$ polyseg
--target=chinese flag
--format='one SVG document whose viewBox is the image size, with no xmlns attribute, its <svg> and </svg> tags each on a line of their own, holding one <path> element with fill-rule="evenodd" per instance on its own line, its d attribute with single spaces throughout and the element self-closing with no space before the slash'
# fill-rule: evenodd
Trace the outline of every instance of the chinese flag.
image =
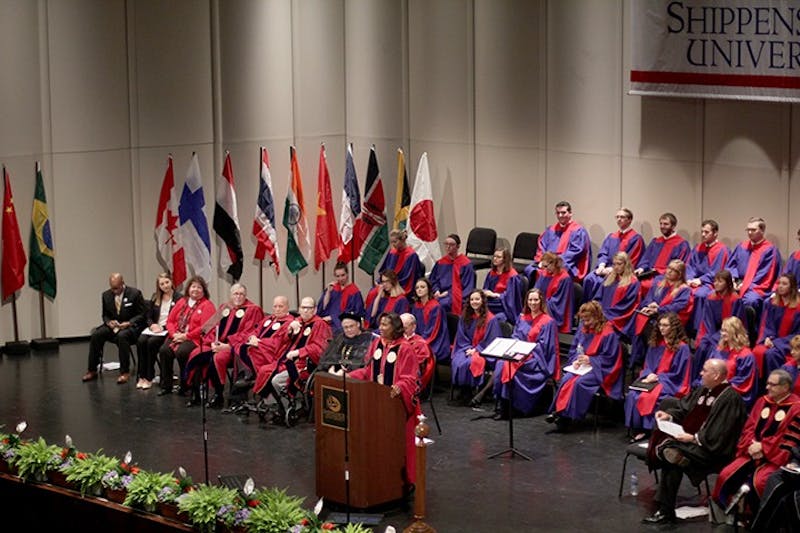
<svg viewBox="0 0 800 533">
<path fill-rule="evenodd" d="M 2 224 L 2 300 L 4 301 L 24 286 L 24 274 L 26 263 L 26 259 L 13 200 L 9 177 L 6 169 L 3 166 L 4 186 L 3 215 Z"/>
<path fill-rule="evenodd" d="M 320 265 L 330 257 L 333 251 L 338 249 L 340 244 L 340 238 L 334 214 L 329 171 L 327 166 L 325 149 L 323 144 L 320 148 L 318 179 L 317 205 L 315 235 L 314 262 L 316 271 L 320 269 Z"/>
</svg>

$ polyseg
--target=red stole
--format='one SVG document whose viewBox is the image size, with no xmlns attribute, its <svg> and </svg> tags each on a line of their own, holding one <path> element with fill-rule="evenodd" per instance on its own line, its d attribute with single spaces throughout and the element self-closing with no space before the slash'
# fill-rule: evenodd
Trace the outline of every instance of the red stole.
<svg viewBox="0 0 800 533">
<path fill-rule="evenodd" d="M 341 313 L 345 313 L 349 297 L 354 293 L 358 292 L 358 288 L 352 282 L 344 287 L 337 283 L 333 287 L 333 291 L 341 293 L 340 298 L 340 309 Z"/>
<path fill-rule="evenodd" d="M 572 374 L 566 382 L 562 386 L 559 391 L 556 403 L 556 413 L 565 410 L 572 395 L 572 391 L 579 376 Z M 604 327 L 602 331 L 596 332 L 588 347 L 587 346 L 584 352 L 586 356 L 595 356 L 606 331 Z"/>
<path fill-rule="evenodd" d="M 543 313 L 541 313 L 534 317 L 529 314 L 521 315 L 520 320 L 532 323 L 527 336 L 527 342 L 536 342 L 543 326 L 548 323 L 549 316 Z M 502 383 L 507 383 L 513 379 L 514 375 L 517 371 L 533 354 L 531 354 L 523 360 L 518 362 L 504 361 L 502 369 L 501 379 Z"/>
<path fill-rule="evenodd" d="M 677 234 L 673 234 L 670 238 L 666 238 L 662 236 L 656 239 L 664 243 L 652 267 L 662 275 L 666 270 L 666 266 L 671 259 L 673 248 L 674 250 L 675 245 L 679 243 L 679 237 Z"/>
<path fill-rule="evenodd" d="M 795 317 L 798 311 L 798 306 L 790 307 L 786 306 L 781 298 L 778 298 L 779 302 L 778 306 L 784 308 L 784 312 L 777 331 L 777 337 L 787 337 L 791 332 Z"/>
<path fill-rule="evenodd" d="M 638 412 L 643 416 L 647 416 L 653 412 L 658 399 L 663 388 L 663 384 L 659 383 L 650 391 L 641 391 L 636 403 Z M 662 343 L 665 347 L 657 368 L 654 373 L 659 374 L 667 372 L 670 368 L 675 354 L 674 350 L 666 346 L 662 340 Z"/>
<path fill-rule="evenodd" d="M 563 255 L 568 248 L 569 247 L 571 234 L 579 227 L 578 223 L 574 221 L 570 221 L 570 222 L 567 226 L 563 228 L 563 231 L 560 237 L 558 246 L 556 250 L 556 255 Z M 552 228 L 553 231 L 557 233 L 561 227 L 557 222 Z"/>
<path fill-rule="evenodd" d="M 460 316 L 463 309 L 463 289 L 460 272 L 460 269 L 470 263 L 470 259 L 462 254 L 453 259 L 448 256 L 443 257 L 440 261 L 444 264 L 452 265 L 451 271 L 452 279 L 450 291 L 451 301 L 451 312 Z"/>
<path fill-rule="evenodd" d="M 771 244 L 768 240 L 764 239 L 759 243 L 754 245 L 751 241 L 746 241 L 745 248 L 751 252 L 739 292 L 740 296 L 744 295 L 752 283 L 759 266 L 762 257 Z"/>
<path fill-rule="evenodd" d="M 519 275 L 513 267 L 507 271 L 499 274 L 494 271 L 490 272 L 490 275 L 493 274 L 497 277 L 497 281 L 494 288 L 494 292 L 499 293 L 503 293 L 506 289 L 508 284 L 508 280 L 513 276 Z"/>
<path fill-rule="evenodd" d="M 483 341 L 489 322 L 494 316 L 491 312 L 487 311 L 486 317 L 482 325 L 476 327 L 472 339 L 472 347 L 477 350 L 479 344 Z M 470 363 L 470 370 L 473 376 L 477 378 L 483 375 L 485 369 L 486 359 L 477 352 L 471 356 Z M 478 315 L 473 313 L 473 320 L 477 320 Z"/>
</svg>

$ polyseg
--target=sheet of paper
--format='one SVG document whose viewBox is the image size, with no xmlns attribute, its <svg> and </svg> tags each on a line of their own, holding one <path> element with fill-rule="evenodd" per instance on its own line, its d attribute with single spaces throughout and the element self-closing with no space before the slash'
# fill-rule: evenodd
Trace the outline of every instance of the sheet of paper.
<svg viewBox="0 0 800 533">
<path fill-rule="evenodd" d="M 657 420 L 658 429 L 667 434 L 674 437 L 680 434 L 686 433 L 683 427 L 679 424 L 670 421 L 664 420 Z"/>
<path fill-rule="evenodd" d="M 580 376 L 584 375 L 588 373 L 592 370 L 592 367 L 590 366 L 583 365 L 576 369 L 572 364 L 563 367 L 563 371 L 575 374 Z"/>
<path fill-rule="evenodd" d="M 163 330 L 159 332 L 154 332 L 148 328 L 146 328 L 146 329 L 142 331 L 142 335 L 145 335 L 158 337 L 165 336 L 167 335 L 167 331 Z"/>
<path fill-rule="evenodd" d="M 496 337 L 486 348 L 481 351 L 481 355 L 486 355 L 498 357 L 505 355 L 508 351 L 517 341 L 511 338 Z"/>
</svg>

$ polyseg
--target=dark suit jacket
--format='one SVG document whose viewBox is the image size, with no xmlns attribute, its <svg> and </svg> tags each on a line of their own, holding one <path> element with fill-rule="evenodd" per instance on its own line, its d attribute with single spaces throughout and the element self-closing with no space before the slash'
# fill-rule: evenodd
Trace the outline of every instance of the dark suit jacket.
<svg viewBox="0 0 800 533">
<path fill-rule="evenodd" d="M 146 328 L 159 321 L 161 310 L 161 300 L 155 301 L 156 295 L 154 294 L 152 298 L 146 302 L 146 309 L 142 326 Z M 174 290 L 170 304 L 170 310 L 183 295 Z"/>
<path fill-rule="evenodd" d="M 131 327 L 138 330 L 144 327 L 144 323 L 145 303 L 141 291 L 133 287 L 126 286 L 123 292 L 121 306 L 119 313 L 117 313 L 115 303 L 115 297 L 113 293 L 110 289 L 103 292 L 101 300 L 102 306 L 102 319 L 104 324 L 111 320 L 116 320 L 119 322 L 131 322 Z"/>
</svg>

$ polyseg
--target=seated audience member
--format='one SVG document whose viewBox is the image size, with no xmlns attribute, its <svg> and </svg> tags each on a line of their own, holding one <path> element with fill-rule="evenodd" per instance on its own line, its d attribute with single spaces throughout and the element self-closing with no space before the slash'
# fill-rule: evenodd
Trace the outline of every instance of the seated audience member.
<svg viewBox="0 0 800 533">
<path fill-rule="evenodd" d="M 753 217 L 748 220 L 747 229 L 748 239 L 737 245 L 733 251 L 726 267 L 731 273 L 735 281 L 735 287 L 743 301 L 744 305 L 751 307 L 756 311 L 757 318 L 760 319 L 761 305 L 764 298 L 772 288 L 780 272 L 782 260 L 778 248 L 765 238 L 766 224 L 762 218 Z"/>
<path fill-rule="evenodd" d="M 342 368 L 348 371 L 360 368 L 364 365 L 364 360 L 367 350 L 374 336 L 371 332 L 363 331 L 361 317 L 355 314 L 344 313 L 337 317 L 342 326 L 342 331 L 332 339 L 321 356 L 316 372 L 327 372 L 332 368 L 337 371 Z"/>
<path fill-rule="evenodd" d="M 381 282 L 370 290 L 367 296 L 365 305 L 366 317 L 366 324 L 369 329 L 377 329 L 378 325 L 378 317 L 385 312 L 393 312 L 399 314 L 409 311 L 409 302 L 403 289 L 398 282 L 397 274 L 392 270 L 385 270 L 381 272 Z"/>
<path fill-rule="evenodd" d="M 691 252 L 688 259 L 686 272 L 687 282 L 691 288 L 694 299 L 694 316 L 698 317 L 702 310 L 702 306 L 706 299 L 714 290 L 713 284 L 714 276 L 725 268 L 730 254 L 728 247 L 718 240 L 719 225 L 715 220 L 707 219 L 701 223 L 701 241 Z"/>
<path fill-rule="evenodd" d="M 538 343 L 533 352 L 520 362 L 497 361 L 494 374 L 494 396 L 499 399 L 499 408 L 494 417 L 496 420 L 508 419 L 510 407 L 525 415 L 532 413 L 549 379 L 558 379 L 560 374 L 557 323 L 548 314 L 548 306 L 544 295 L 541 290 L 534 288 L 527 292 L 523 312 L 517 321 L 512 338 Z"/>
<path fill-rule="evenodd" d="M 494 367 L 494 361 L 488 361 L 480 355 L 481 350 L 487 347 L 496 337 L 501 336 L 500 320 L 489 310 L 485 292 L 477 289 L 468 294 L 467 304 L 460 319 L 454 343 L 451 361 L 451 378 L 453 387 L 460 395 L 457 399 L 466 404 L 473 399 L 473 390 L 488 384 L 485 374 L 487 367 L 491 372 Z"/>
<path fill-rule="evenodd" d="M 286 326 L 279 329 L 274 344 L 270 345 L 271 351 L 268 362 L 257 369 L 256 381 L 253 389 L 254 393 L 269 401 L 274 400 L 277 410 L 273 417 L 272 422 L 279 425 L 283 425 L 285 418 L 285 408 L 281 399 L 282 395 L 293 393 L 293 389 L 315 369 L 331 337 L 331 330 L 327 323 L 316 315 L 316 303 L 312 297 L 305 297 L 300 301 L 299 315 Z"/>
<path fill-rule="evenodd" d="M 109 278 L 109 289 L 103 292 L 101 296 L 101 308 L 102 324 L 92 330 L 89 348 L 87 373 L 81 378 L 83 382 L 91 381 L 98 378 L 98 366 L 103 358 L 103 349 L 106 342 L 117 343 L 120 362 L 118 384 L 128 383 L 130 372 L 131 345 L 135 343 L 144 325 L 143 320 L 145 309 L 144 299 L 140 291 L 133 287 L 126 286 L 123 277 L 120 273 L 112 273 Z"/>
<path fill-rule="evenodd" d="M 734 315 L 746 324 L 745 310 L 739 295 L 734 291 L 733 280 L 729 271 L 723 269 L 714 276 L 713 286 L 714 290 L 707 297 L 700 310 L 695 314 L 698 318 L 697 325 L 697 335 L 695 341 L 695 353 L 692 366 L 692 377 L 698 376 L 703 363 L 714 348 L 719 343 L 720 335 L 720 328 L 724 319 Z"/>
<path fill-rule="evenodd" d="M 483 288 L 490 311 L 501 321 L 506 321 L 514 323 L 522 307 L 522 281 L 515 269 L 513 268 L 511 255 L 507 248 L 500 247 L 494 252 L 491 268 L 484 281 Z"/>
<path fill-rule="evenodd" d="M 224 387 L 227 380 L 227 369 L 233 367 L 234 353 L 240 349 L 257 329 L 263 317 L 263 311 L 259 306 L 247 299 L 247 291 L 245 286 L 239 283 L 235 283 L 231 286 L 229 301 L 221 305 L 218 310 L 219 322 L 207 333 L 204 344 L 210 348 L 194 357 L 190 356 L 190 361 L 187 365 L 187 372 L 190 376 L 193 371 L 203 372 L 214 387 L 214 393 L 207 403 L 207 407 L 212 408 L 222 407 Z"/>
<path fill-rule="evenodd" d="M 759 375 L 764 375 L 780 367 L 789 360 L 790 340 L 795 334 L 800 333 L 800 299 L 798 292 L 797 282 L 793 274 L 783 274 L 777 280 L 774 294 L 764 302 L 758 341 L 753 350 L 758 365 Z"/>
<path fill-rule="evenodd" d="M 631 441 L 636 442 L 646 437 L 655 425 L 654 413 L 659 402 L 666 396 L 681 398 L 689 394 L 691 383 L 691 355 L 686 334 L 677 314 L 672 312 L 659 315 L 656 326 L 652 329 L 644 362 L 638 381 L 654 385 L 651 390 L 636 390 L 631 386 L 625 398 L 625 424 L 634 435 Z"/>
<path fill-rule="evenodd" d="M 546 252 L 552 252 L 562 258 L 565 267 L 569 274 L 575 281 L 582 282 L 591 269 L 591 241 L 588 233 L 585 228 L 573 219 L 571 204 L 565 201 L 559 201 L 555 207 L 557 222 L 545 230 L 540 236 L 538 242 L 538 249 L 532 264 L 527 267 L 524 272 L 527 278 L 534 282 L 533 275 L 542 256 Z"/>
<path fill-rule="evenodd" d="M 679 259 L 685 263 L 688 259 L 690 251 L 690 246 L 688 242 L 676 233 L 677 217 L 673 214 L 668 212 L 659 216 L 659 228 L 662 236 L 652 239 L 648 245 L 634 273 L 638 276 L 651 272 L 655 275 L 665 275 L 668 264 L 675 259 Z M 640 288 L 640 294 L 643 299 L 653 284 L 652 276 L 642 280 Z"/>
<path fill-rule="evenodd" d="M 545 252 L 539 262 L 539 271 L 535 286 L 542 292 L 547 303 L 549 314 L 556 323 L 558 330 L 563 333 L 568 333 L 572 331 L 573 308 L 573 282 L 567 271 L 563 269 L 563 262 L 560 257 L 551 252 Z"/>
<path fill-rule="evenodd" d="M 622 400 L 622 353 L 619 338 L 611 323 L 606 320 L 599 303 L 593 301 L 581 305 L 578 314 L 580 321 L 579 326 L 569 353 L 569 360 L 558 386 L 547 422 L 557 424 L 557 431 L 565 431 L 573 420 L 582 419 L 588 411 L 596 392 L 602 390 L 611 399 Z"/>
<path fill-rule="evenodd" d="M 769 477 L 766 486 L 758 511 L 749 528 L 751 532 L 783 532 L 800 531 L 800 445 L 796 445 L 790 449 L 790 461 L 785 467 L 778 470 Z"/>
<path fill-rule="evenodd" d="M 457 234 L 451 234 L 446 237 L 444 243 L 446 254 L 434 264 L 430 276 L 430 280 L 433 286 L 433 294 L 446 311 L 458 315 L 462 314 L 465 296 L 471 292 L 476 286 L 476 275 L 471 262 L 467 256 L 459 252 L 461 241 Z"/>
<path fill-rule="evenodd" d="M 797 416 L 800 411 L 800 398 L 792 393 L 792 380 L 790 375 L 782 370 L 775 370 L 769 374 L 767 381 L 766 394 L 758 399 L 749 416 L 739 439 L 735 458 L 720 473 L 713 491 L 713 499 L 723 507 L 727 507 L 730 499 L 742 485 L 746 484 L 752 489 L 745 497 L 746 516 L 752 516 L 758 508 L 760 499 L 763 495 L 769 476 L 790 461 L 790 448 L 800 441 L 800 421 Z"/>
<path fill-rule="evenodd" d="M 633 273 L 630 260 L 626 252 L 618 252 L 614 257 L 612 263 L 612 270 L 602 283 L 598 296 L 604 315 L 613 325 L 617 331 L 621 333 L 627 329 L 639 305 L 640 297 L 639 281 Z"/>
<path fill-rule="evenodd" d="M 321 296 L 318 304 L 317 315 L 329 323 L 334 336 L 342 331 L 339 315 L 346 313 L 364 316 L 364 302 L 361 292 L 354 282 L 348 283 L 348 266 L 343 263 L 337 263 L 334 269 L 334 281 L 330 283 Z"/>
<path fill-rule="evenodd" d="M 600 291 L 606 277 L 612 273 L 612 261 L 617 252 L 625 252 L 629 258 L 632 268 L 636 268 L 644 250 L 644 241 L 641 235 L 631 228 L 633 214 L 631 210 L 623 207 L 618 210 L 615 215 L 618 231 L 611 233 L 604 239 L 597 257 L 597 268 L 587 275 L 583 282 L 584 292 L 584 301 L 600 300 Z"/>
<path fill-rule="evenodd" d="M 701 386 L 696 388 L 687 396 L 681 399 L 665 398 L 655 416 L 656 420 L 668 420 L 682 425 L 684 432 L 672 437 L 656 429 L 651 436 L 648 449 L 648 463 L 651 469 L 661 469 L 655 496 L 658 507 L 655 513 L 643 519 L 644 524 L 658 524 L 676 521 L 675 506 L 678 492 L 684 473 L 688 476 L 693 485 L 698 486 L 709 472 L 714 472 L 729 462 L 735 452 L 738 437 L 747 415 L 747 410 L 740 396 L 726 380 L 727 371 L 725 363 L 719 360 L 709 360 L 704 363 L 701 373 Z"/>
<path fill-rule="evenodd" d="M 379 326 L 380 336 L 373 339 L 365 358 L 365 367 L 349 372 L 348 376 L 357 379 L 372 381 L 386 386 L 389 390 L 388 394 L 393 398 L 400 397 L 406 412 L 406 454 L 405 477 L 407 484 L 414 484 L 416 477 L 416 455 L 414 430 L 419 412 L 418 386 L 419 366 L 412 348 L 404 339 L 404 330 L 401 318 L 395 313 L 384 313 L 379 318 Z"/>
<path fill-rule="evenodd" d="M 396 273 L 398 282 L 406 295 L 411 295 L 416 281 L 425 274 L 425 269 L 414 249 L 406 244 L 407 236 L 407 231 L 395 229 L 389 233 L 390 247 L 388 252 L 379 270 L 382 276 L 386 270 L 391 270 Z M 400 313 L 404 311 L 394 311 Z"/>
<path fill-rule="evenodd" d="M 416 318 L 416 328 L 420 336 L 425 340 L 439 362 L 447 362 L 450 358 L 451 349 L 445 311 L 439 302 L 432 297 L 432 287 L 430 281 L 426 278 L 420 278 L 415 285 L 413 303 L 410 313 Z"/>
<path fill-rule="evenodd" d="M 643 300 L 635 318 L 629 323 L 627 334 L 633 340 L 631 350 L 630 366 L 635 367 L 643 360 L 647 340 L 654 321 L 659 314 L 669 312 L 677 313 L 684 328 L 690 318 L 693 302 L 691 291 L 685 280 L 685 264 L 680 260 L 672 260 L 669 265 L 664 276 L 657 277 L 651 288 Z"/>
<path fill-rule="evenodd" d="M 136 388 L 146 390 L 151 388 L 155 375 L 155 365 L 157 361 L 157 355 L 166 338 L 166 324 L 169 313 L 177 301 L 181 298 L 181 294 L 175 290 L 170 276 L 166 273 L 161 273 L 157 276 L 156 291 L 147 303 L 144 318 L 145 327 L 137 342 L 138 363 Z"/>
<path fill-rule="evenodd" d="M 796 279 L 800 279 L 800 248 L 791 254 L 787 259 L 783 267 L 782 273 L 790 273 L 794 275 Z M 800 228 L 797 232 L 797 238 L 800 242 Z"/>
<path fill-rule="evenodd" d="M 749 347 L 749 341 L 747 333 L 740 319 L 736 317 L 730 317 L 723 320 L 720 330 L 720 340 L 715 350 L 709 355 L 709 359 L 720 359 L 726 362 L 728 370 L 727 379 L 735 390 L 741 395 L 746 406 L 750 408 L 756 400 L 758 392 L 758 373 L 755 359 Z"/>
<path fill-rule="evenodd" d="M 781 369 L 786 371 L 792 378 L 794 394 L 800 396 L 800 380 L 798 380 L 798 374 L 799 372 L 798 365 L 800 365 L 800 335 L 795 335 L 790 342 L 790 359 L 788 362 L 781 366 Z"/>
<path fill-rule="evenodd" d="M 181 393 L 189 389 L 185 377 L 185 370 L 187 361 L 192 353 L 199 353 L 204 336 L 208 332 L 203 329 L 209 326 L 215 315 L 215 306 L 209 299 L 209 294 L 205 280 L 199 276 L 194 276 L 187 281 L 187 294 L 176 303 L 169 315 L 167 322 L 167 338 L 159 350 L 160 372 L 160 386 L 159 397 L 173 392 L 173 370 L 174 360 L 178 362 L 181 381 Z M 192 397 L 189 401 L 199 405 L 199 387 L 192 387 Z"/>
<path fill-rule="evenodd" d="M 414 353 L 419 366 L 420 378 L 420 394 L 427 389 L 436 370 L 435 363 L 430 368 L 432 352 L 430 347 L 424 338 L 416 333 L 417 323 L 415 316 L 410 313 L 405 313 L 400 316 L 404 329 L 404 338 L 411 348 Z"/>
</svg>

